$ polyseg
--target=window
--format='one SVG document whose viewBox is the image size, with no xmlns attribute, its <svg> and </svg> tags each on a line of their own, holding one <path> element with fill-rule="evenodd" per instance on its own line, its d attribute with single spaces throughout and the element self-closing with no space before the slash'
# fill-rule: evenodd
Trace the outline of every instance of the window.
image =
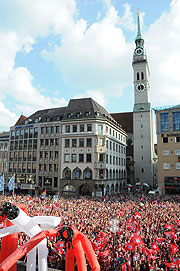
<svg viewBox="0 0 180 271">
<path fill-rule="evenodd" d="M 46 134 L 49 134 L 50 132 L 50 127 L 46 127 Z"/>
<path fill-rule="evenodd" d="M 110 151 L 112 148 L 112 142 L 110 140 Z"/>
<path fill-rule="evenodd" d="M 72 154 L 71 159 L 72 162 L 76 162 L 76 154 Z"/>
<path fill-rule="evenodd" d="M 56 133 L 60 133 L 60 127 L 58 126 L 56 126 Z"/>
<path fill-rule="evenodd" d="M 66 125 L 65 127 L 65 131 L 66 133 L 70 133 L 70 125 Z"/>
<path fill-rule="evenodd" d="M 98 125 L 98 134 L 101 135 L 103 134 L 103 126 L 102 125 Z"/>
<path fill-rule="evenodd" d="M 91 138 L 87 138 L 87 145 L 86 143 L 87 147 L 92 147 L 92 139 Z"/>
<path fill-rule="evenodd" d="M 69 154 L 64 154 L 64 162 L 69 162 Z"/>
<path fill-rule="evenodd" d="M 71 118 L 72 114 L 70 113 L 68 113 L 67 116 L 67 118 Z"/>
<path fill-rule="evenodd" d="M 163 163 L 163 169 L 166 169 L 164 170 L 169 169 L 170 169 L 170 167 L 169 163 Z"/>
<path fill-rule="evenodd" d="M 180 153 L 180 149 L 176 149 L 178 150 L 175 150 L 175 155 L 178 155 L 179 157 Z"/>
<path fill-rule="evenodd" d="M 162 152 L 163 156 L 169 156 L 169 150 L 163 150 Z"/>
<path fill-rule="evenodd" d="M 39 119 L 37 117 L 35 120 L 35 123 L 38 123 L 39 121 Z"/>
<path fill-rule="evenodd" d="M 103 154 L 99 154 L 99 161 L 102 162 L 103 162 Z"/>
<path fill-rule="evenodd" d="M 139 80 L 139 72 L 137 72 L 137 80 Z"/>
<path fill-rule="evenodd" d="M 59 144 L 59 138 L 55 138 L 55 145 L 58 146 Z"/>
<path fill-rule="evenodd" d="M 76 117 L 80 117 L 81 115 L 80 111 L 79 113 L 78 111 L 76 114 Z"/>
<path fill-rule="evenodd" d="M 73 125 L 73 132 L 77 132 L 77 125 Z"/>
<path fill-rule="evenodd" d="M 180 170 L 180 162 L 179 162 L 177 163 L 176 164 L 176 169 Z"/>
<path fill-rule="evenodd" d="M 80 126 L 80 132 L 84 132 L 84 125 L 82 123 Z"/>
<path fill-rule="evenodd" d="M 69 139 L 65 139 L 65 146 L 66 148 L 70 147 L 70 140 Z"/>
<path fill-rule="evenodd" d="M 57 159 L 59 156 L 59 152 L 57 151 L 55 151 L 55 158 Z"/>
<path fill-rule="evenodd" d="M 30 128 L 29 131 L 29 137 L 32 138 L 33 134 L 33 128 Z"/>
<path fill-rule="evenodd" d="M 84 147 L 84 138 L 80 138 L 79 141 L 79 147 Z"/>
<path fill-rule="evenodd" d="M 91 162 L 91 154 L 86 154 L 86 162 Z"/>
<path fill-rule="evenodd" d="M 78 168 L 76 168 L 73 172 L 73 178 L 78 179 L 80 179 L 81 175 L 81 170 Z"/>
<path fill-rule="evenodd" d="M 180 142 L 180 136 L 175 138 L 175 142 L 178 143 Z"/>
<path fill-rule="evenodd" d="M 99 146 L 103 146 L 104 144 L 104 139 L 103 138 L 99 138 Z"/>
<path fill-rule="evenodd" d="M 160 116 L 160 122 L 161 132 L 168 132 L 169 130 L 168 114 L 169 113 L 161 113 Z"/>
<path fill-rule="evenodd" d="M 145 73 L 141 72 L 141 80 L 144 80 L 144 74 Z"/>
<path fill-rule="evenodd" d="M 108 140 L 106 140 L 106 147 L 108 150 Z"/>
<path fill-rule="evenodd" d="M 113 151 L 115 151 L 115 143 L 113 141 Z"/>
<path fill-rule="evenodd" d="M 53 126 L 51 126 L 51 133 L 54 133 L 55 131 L 55 127 Z"/>
<path fill-rule="evenodd" d="M 88 117 L 90 114 L 90 112 L 85 112 L 85 116 Z"/>
<path fill-rule="evenodd" d="M 180 131 L 180 112 L 174 112 L 172 113 L 173 115 L 173 131 Z"/>
<path fill-rule="evenodd" d="M 50 117 L 47 117 L 46 120 L 48 123 L 50 121 Z"/>
<path fill-rule="evenodd" d="M 87 132 L 91 132 L 92 130 L 92 124 L 87 124 Z"/>
<path fill-rule="evenodd" d="M 91 169 L 87 169 L 89 168 L 85 169 L 84 174 L 84 178 L 87 179 L 91 179 L 92 177 L 92 173 Z"/>
<path fill-rule="evenodd" d="M 79 162 L 84 162 L 84 154 L 79 154 Z"/>
<path fill-rule="evenodd" d="M 56 116 L 56 121 L 60 121 L 61 119 L 61 117 L 60 116 Z"/>
<path fill-rule="evenodd" d="M 45 139 L 45 146 L 48 146 L 49 144 L 49 139 Z"/>
<path fill-rule="evenodd" d="M 41 134 L 45 134 L 45 128 L 43 127 L 41 127 Z"/>
<path fill-rule="evenodd" d="M 168 143 L 168 137 L 163 137 L 162 141 L 164 142 L 162 143 Z"/>
<path fill-rule="evenodd" d="M 77 147 L 77 139 L 72 139 L 72 147 Z"/>
<path fill-rule="evenodd" d="M 141 172 L 144 173 L 144 169 L 142 167 Z"/>
<path fill-rule="evenodd" d="M 54 139 L 52 137 L 50 140 L 50 146 L 53 146 L 54 144 Z"/>
</svg>

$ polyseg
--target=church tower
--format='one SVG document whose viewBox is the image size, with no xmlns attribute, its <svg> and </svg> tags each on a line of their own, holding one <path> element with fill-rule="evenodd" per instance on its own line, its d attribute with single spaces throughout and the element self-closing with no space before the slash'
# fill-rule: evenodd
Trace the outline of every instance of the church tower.
<svg viewBox="0 0 180 271">
<path fill-rule="evenodd" d="M 153 185 L 153 153 L 154 149 L 153 136 L 153 114 L 151 109 L 150 96 L 150 88 L 149 79 L 150 75 L 146 53 L 144 47 L 144 41 L 141 35 L 139 12 L 138 15 L 138 27 L 137 36 L 135 40 L 136 47 L 134 51 L 133 60 L 134 84 L 134 98 L 133 121 L 133 133 L 134 139 L 133 146 L 134 150 L 135 172 L 135 182 L 148 183 L 149 185 Z"/>
</svg>

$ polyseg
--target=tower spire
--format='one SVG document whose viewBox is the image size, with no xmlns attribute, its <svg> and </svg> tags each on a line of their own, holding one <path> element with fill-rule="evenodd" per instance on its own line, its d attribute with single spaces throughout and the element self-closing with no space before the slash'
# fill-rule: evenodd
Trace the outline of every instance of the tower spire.
<svg viewBox="0 0 180 271">
<path fill-rule="evenodd" d="M 137 55 L 144 55 L 144 41 L 141 35 L 140 21 L 139 10 L 137 13 L 137 35 L 135 41 L 136 47 L 134 53 L 135 57 Z"/>
<path fill-rule="evenodd" d="M 140 26 L 140 22 L 139 11 L 137 11 L 138 19 L 138 31 L 136 39 L 141 39 L 141 33 Z"/>
</svg>

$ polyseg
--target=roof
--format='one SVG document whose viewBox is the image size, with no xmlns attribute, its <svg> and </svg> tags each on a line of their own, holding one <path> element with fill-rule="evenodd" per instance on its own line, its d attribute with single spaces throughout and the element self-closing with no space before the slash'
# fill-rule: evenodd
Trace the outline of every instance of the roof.
<svg viewBox="0 0 180 271">
<path fill-rule="evenodd" d="M 20 125 L 22 124 L 27 117 L 26 117 L 23 115 L 21 115 L 18 120 L 15 124 L 15 126 Z"/>
<path fill-rule="evenodd" d="M 128 133 L 133 133 L 133 112 L 125 112 L 123 113 L 111 113 L 111 116 L 122 126 L 123 130 L 124 130 Z"/>
<path fill-rule="evenodd" d="M 3 141 L 8 140 L 9 140 L 9 132 L 6 132 L 4 131 L 0 133 L 0 141 L 5 140 Z"/>
</svg>

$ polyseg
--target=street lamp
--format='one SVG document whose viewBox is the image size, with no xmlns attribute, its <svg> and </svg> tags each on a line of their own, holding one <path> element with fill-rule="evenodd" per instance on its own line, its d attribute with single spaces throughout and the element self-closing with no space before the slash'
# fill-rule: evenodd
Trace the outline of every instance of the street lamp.
<svg viewBox="0 0 180 271">
<path fill-rule="evenodd" d="M 115 237 L 116 233 L 119 229 L 118 224 L 119 226 L 119 220 L 115 218 L 111 219 L 109 223 L 110 223 L 110 230 L 113 234 L 113 270 L 115 270 L 115 265 L 116 267 L 115 260 Z"/>
</svg>

